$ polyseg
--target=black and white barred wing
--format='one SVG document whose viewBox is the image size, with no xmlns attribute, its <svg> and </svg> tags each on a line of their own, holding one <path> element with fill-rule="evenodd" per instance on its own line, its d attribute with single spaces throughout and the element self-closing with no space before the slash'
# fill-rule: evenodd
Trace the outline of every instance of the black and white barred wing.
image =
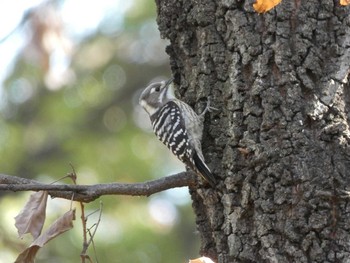
<svg viewBox="0 0 350 263">
<path fill-rule="evenodd" d="M 192 156 L 193 152 L 192 148 L 189 144 L 189 139 L 185 125 L 180 109 L 175 102 L 171 101 L 163 106 L 158 112 L 151 116 L 151 120 L 153 129 L 159 140 L 163 142 L 172 152 L 176 156 L 184 163 L 188 157 Z"/>
</svg>

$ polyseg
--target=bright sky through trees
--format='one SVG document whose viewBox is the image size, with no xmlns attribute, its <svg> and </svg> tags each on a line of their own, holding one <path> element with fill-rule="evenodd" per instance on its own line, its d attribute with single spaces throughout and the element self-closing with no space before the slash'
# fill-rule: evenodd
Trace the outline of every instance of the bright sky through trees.
<svg viewBox="0 0 350 263">
<path fill-rule="evenodd" d="M 73 1 L 62 1 L 60 5 L 60 14 L 67 30 L 67 34 L 75 40 L 78 41 L 83 38 L 92 33 L 98 28 L 103 19 L 113 14 L 113 26 L 118 25 L 112 30 L 117 30 L 123 27 L 123 15 L 132 5 L 134 1 L 104 0 L 91 0 L 87 1 L 81 0 L 75 0 Z M 13 1 L 6 1 L 0 11 L 0 55 L 1 59 L 0 64 L 0 96 L 1 92 L 2 82 L 12 67 L 12 62 L 25 43 L 24 39 L 26 36 L 25 27 L 19 27 L 23 18 L 31 8 L 33 8 L 46 2 L 42 0 L 15 0 Z"/>
</svg>

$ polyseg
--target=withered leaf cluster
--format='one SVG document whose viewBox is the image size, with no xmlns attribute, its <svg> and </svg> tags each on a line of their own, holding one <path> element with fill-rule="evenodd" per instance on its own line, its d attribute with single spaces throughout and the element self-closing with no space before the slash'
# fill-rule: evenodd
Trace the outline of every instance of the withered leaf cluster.
<svg viewBox="0 0 350 263">
<path fill-rule="evenodd" d="M 48 191 L 40 191 L 31 195 L 28 201 L 25 205 L 22 210 L 15 218 L 15 225 L 21 238 L 26 234 L 31 234 L 33 241 L 16 259 L 15 263 L 34 263 L 36 255 L 39 249 L 51 240 L 70 229 L 73 228 L 73 220 L 75 220 L 75 209 L 71 209 L 57 219 L 43 232 L 42 231 L 46 217 L 46 208 L 48 195 Z"/>
</svg>

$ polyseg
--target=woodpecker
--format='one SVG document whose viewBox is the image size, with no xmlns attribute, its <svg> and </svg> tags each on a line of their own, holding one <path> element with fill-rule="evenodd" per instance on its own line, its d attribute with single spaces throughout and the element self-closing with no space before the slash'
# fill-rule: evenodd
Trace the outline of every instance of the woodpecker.
<svg viewBox="0 0 350 263">
<path fill-rule="evenodd" d="M 204 111 L 199 115 L 187 104 L 174 96 L 172 89 L 172 78 L 166 82 L 165 81 L 153 83 L 146 87 L 139 99 L 139 104 L 143 107 L 150 117 L 154 132 L 160 141 L 164 143 L 175 156 L 186 165 L 200 175 L 213 187 L 216 185 L 216 180 L 204 160 L 201 147 L 204 116 L 206 112 L 213 108 L 209 105 L 209 100 Z"/>
</svg>

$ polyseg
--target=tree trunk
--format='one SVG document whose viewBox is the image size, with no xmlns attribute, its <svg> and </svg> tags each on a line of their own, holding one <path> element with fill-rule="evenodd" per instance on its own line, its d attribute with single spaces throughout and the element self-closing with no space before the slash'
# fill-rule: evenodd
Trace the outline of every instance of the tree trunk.
<svg viewBox="0 0 350 263">
<path fill-rule="evenodd" d="M 258 14 L 253 10 L 252 1 L 168 0 L 157 0 L 159 28 L 162 36 L 171 40 L 167 49 L 179 95 L 199 112 L 209 95 L 213 106 L 220 109 L 206 116 L 203 143 L 203 152 L 209 166 L 220 181 L 216 189 L 201 186 L 190 189 L 197 226 L 201 236 L 201 253 L 219 262 L 350 262 L 350 222 L 349 189 L 350 172 L 349 129 L 348 120 L 350 96 L 347 79 L 350 61 L 350 36 L 349 7 L 341 7 L 337 1 L 284 1 L 274 9 L 264 14 Z"/>
</svg>

